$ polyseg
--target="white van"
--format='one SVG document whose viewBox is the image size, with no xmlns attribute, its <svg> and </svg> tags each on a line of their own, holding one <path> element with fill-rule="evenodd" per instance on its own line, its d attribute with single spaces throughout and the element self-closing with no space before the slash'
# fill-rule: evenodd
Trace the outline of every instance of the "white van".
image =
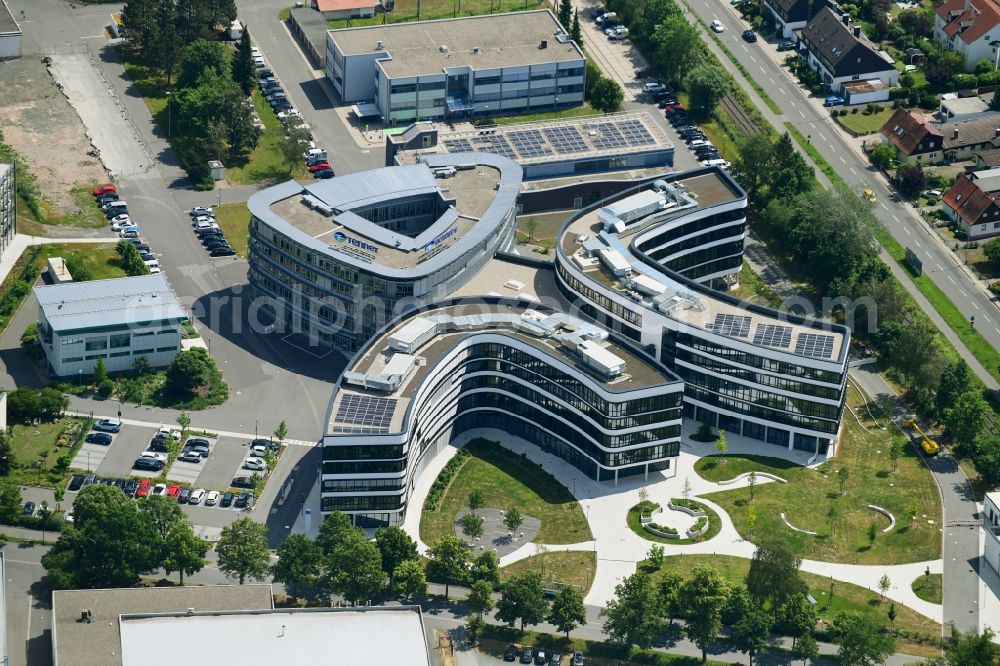
<svg viewBox="0 0 1000 666">
<path fill-rule="evenodd" d="M 106 212 L 112 211 L 116 211 L 114 215 L 120 214 L 127 211 L 127 202 L 123 200 L 116 200 L 108 203 L 104 205 L 102 209 Z"/>
<path fill-rule="evenodd" d="M 729 162 L 723 159 L 713 159 L 702 161 L 702 165 L 708 167 L 719 167 L 723 169 L 727 169 L 731 166 Z"/>
<path fill-rule="evenodd" d="M 303 158 L 308 161 L 317 159 L 322 160 L 326 160 L 328 156 L 325 149 L 317 148 L 311 148 L 303 153 Z"/>
</svg>

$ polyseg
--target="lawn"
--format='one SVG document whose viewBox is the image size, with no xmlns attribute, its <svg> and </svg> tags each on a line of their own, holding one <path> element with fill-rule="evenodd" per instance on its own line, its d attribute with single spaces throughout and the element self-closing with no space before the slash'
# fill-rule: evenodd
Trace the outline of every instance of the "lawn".
<svg viewBox="0 0 1000 666">
<path fill-rule="evenodd" d="M 932 574 L 919 577 L 911 583 L 911 589 L 919 598 L 930 603 L 938 604 L 942 604 L 943 594 L 943 578 L 942 574 Z"/>
<path fill-rule="evenodd" d="M 16 424 L 11 426 L 13 433 L 11 444 L 17 467 L 12 470 L 8 478 L 21 485 L 35 485 L 49 487 L 55 487 L 65 480 L 70 463 L 77 447 L 75 445 L 89 429 L 89 419 L 74 417 L 65 417 L 50 423 L 42 423 L 36 426 Z M 60 470 L 59 459 L 64 456 L 65 465 Z"/>
<path fill-rule="evenodd" d="M 859 136 L 878 132 L 895 110 L 889 106 L 879 112 L 867 115 L 860 111 L 857 113 L 849 113 L 846 115 L 838 115 L 835 120 L 850 131 Z"/>
<path fill-rule="evenodd" d="M 483 119 L 482 125 L 513 125 L 523 123 L 546 121 L 561 120 L 586 116 L 600 115 L 600 112 L 592 108 L 589 103 L 585 103 L 581 106 L 530 114 L 502 116 L 493 116 Z"/>
<path fill-rule="evenodd" d="M 409 22 L 417 20 L 417 8 L 421 9 L 419 18 L 421 21 L 496 13 L 504 13 L 529 9 L 538 9 L 545 3 L 539 2 L 529 3 L 525 0 L 396 0 L 393 11 L 383 14 L 378 12 L 374 17 L 362 19 L 344 19 L 327 21 L 331 28 L 359 27 L 387 23 Z"/>
<path fill-rule="evenodd" d="M 878 593 L 856 585 L 801 571 L 800 576 L 818 603 L 816 607 L 821 621 L 820 627 L 827 626 L 840 611 L 856 611 L 872 617 L 881 624 L 888 624 L 886 616 L 890 602 L 880 601 Z M 678 555 L 665 557 L 661 571 L 674 571 L 686 577 L 695 566 L 704 566 L 714 569 L 729 583 L 738 584 L 744 581 L 749 570 L 750 560 L 733 556 L 721 555 Z M 894 623 L 896 629 L 905 632 L 907 636 L 923 636 L 935 639 L 941 635 L 941 625 L 900 604 L 896 604 L 897 617 Z M 898 649 L 907 653 L 922 656 L 936 656 L 940 654 L 925 638 L 925 643 L 900 639 Z M 833 587 L 833 599 L 831 604 L 830 597 L 831 583 Z"/>
<path fill-rule="evenodd" d="M 455 535 L 454 522 L 459 511 L 466 506 L 468 496 L 474 490 L 480 490 L 485 497 L 485 507 L 501 509 L 516 507 L 524 515 L 539 519 L 542 524 L 533 542 L 543 544 L 567 544 L 588 541 L 593 538 L 583 512 L 568 490 L 532 461 L 505 448 L 498 443 L 477 438 L 467 445 L 471 455 L 456 475 L 444 495 L 437 511 L 422 511 L 420 533 L 424 543 L 434 545 L 446 537 Z"/>
<path fill-rule="evenodd" d="M 629 511 L 626 518 L 629 528 L 637 535 L 647 540 L 664 544 L 679 545 L 695 543 L 708 540 L 716 536 L 721 531 L 721 519 L 715 511 L 703 503 L 698 503 L 708 516 L 709 527 L 708 531 L 700 537 L 693 539 L 686 538 L 672 539 L 661 537 L 648 531 L 641 525 L 639 505 L 633 506 Z M 670 509 L 664 508 L 664 513 Z M 655 516 L 653 522 L 657 522 Z"/>
<path fill-rule="evenodd" d="M 564 551 L 562 552 L 550 552 L 525 558 L 503 568 L 501 574 L 503 580 L 533 570 L 541 575 L 544 587 L 551 587 L 557 583 L 575 585 L 585 596 L 593 581 L 596 559 L 595 553 L 590 551 Z"/>
<path fill-rule="evenodd" d="M 715 120 L 705 120 L 698 124 L 700 129 L 707 135 L 710 142 L 717 147 L 723 159 L 732 162 L 738 159 L 739 153 L 737 145 L 730 137 L 723 127 L 718 124 Z"/>
<path fill-rule="evenodd" d="M 77 255 L 81 256 L 85 266 L 89 268 L 95 280 L 125 277 L 126 275 L 119 262 L 119 256 L 116 251 L 114 243 L 102 244 L 64 244 L 58 243 L 39 246 L 39 261 L 43 269 L 47 269 L 46 259 L 54 257 L 60 257 L 64 259 Z"/>
<path fill-rule="evenodd" d="M 247 257 L 249 213 L 245 202 L 238 202 L 224 204 L 214 207 L 217 222 L 224 232 L 226 237 L 239 256 L 243 258 Z"/>
<path fill-rule="evenodd" d="M 255 90 L 253 98 L 255 110 L 264 126 L 263 132 L 255 149 L 250 155 L 248 162 L 242 166 L 226 166 L 226 180 L 232 185 L 242 185 L 263 182 L 282 182 L 291 179 L 299 179 L 308 177 L 309 173 L 303 161 L 297 161 L 290 174 L 279 147 L 285 138 L 284 126 L 264 99 Z"/>
<path fill-rule="evenodd" d="M 697 472 L 712 480 L 732 478 L 751 469 L 772 472 L 788 480 L 787 485 L 775 482 L 757 485 L 752 503 L 757 514 L 755 534 L 767 534 L 801 557 L 817 560 L 861 564 L 895 564 L 940 558 L 940 498 L 933 479 L 916 450 L 897 429 L 882 431 L 867 417 L 860 395 L 849 387 L 847 402 L 873 432 L 865 432 L 850 414 L 845 415 L 838 456 L 814 469 L 792 466 L 784 461 L 760 457 L 729 456 L 723 465 L 716 456 L 701 459 L 696 465 Z M 741 535 L 748 536 L 747 521 L 749 489 L 741 488 L 711 494 L 706 497 L 719 504 L 728 512 Z M 892 472 L 888 452 L 893 440 L 905 444 L 897 472 Z M 881 530 L 889 525 L 885 516 L 867 508 L 868 503 L 891 511 L 896 518 L 896 527 L 885 534 Z M 780 520 L 782 511 L 796 527 L 820 533 L 814 536 L 791 530 Z M 838 472 L 843 466 L 849 473 L 843 497 L 839 493 Z M 907 506 L 915 504 L 917 518 L 912 528 L 907 530 Z M 870 547 L 866 533 L 870 524 L 876 524 L 878 531 L 874 547 Z M 835 511 L 831 527 L 828 516 L 831 509 Z"/>
<path fill-rule="evenodd" d="M 570 215 L 572 215 L 577 211 L 562 211 L 558 212 L 530 215 L 524 215 L 517 218 L 518 242 L 531 243 L 548 246 L 554 246 L 556 237 L 560 228 Z M 527 240 L 530 234 L 531 240 Z"/>
</svg>

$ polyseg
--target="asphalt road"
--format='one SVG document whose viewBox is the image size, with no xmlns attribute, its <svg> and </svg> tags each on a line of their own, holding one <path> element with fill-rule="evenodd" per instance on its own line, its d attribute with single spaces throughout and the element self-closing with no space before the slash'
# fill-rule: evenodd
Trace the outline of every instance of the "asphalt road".
<svg viewBox="0 0 1000 666">
<path fill-rule="evenodd" d="M 822 107 L 822 98 L 810 97 L 779 64 L 785 54 L 778 54 L 774 46 L 761 39 L 750 45 L 741 40 L 741 34 L 748 26 L 742 22 L 726 0 L 704 0 L 688 3 L 690 10 L 707 23 L 719 18 L 727 28 L 719 38 L 741 62 L 782 111 L 781 122 L 789 122 L 804 135 L 811 136 L 811 143 L 847 183 L 858 191 L 867 186 L 872 186 L 879 200 L 874 213 L 901 245 L 911 248 L 923 262 L 924 272 L 948 297 L 967 319 L 975 315 L 978 330 L 995 349 L 1000 349 L 1000 308 L 964 270 L 955 254 L 942 246 L 934 233 L 919 218 L 908 204 L 890 201 L 892 191 L 884 184 L 884 180 L 856 151 L 834 125 L 828 111 Z M 776 128 L 783 130 L 780 122 Z M 768 115 L 768 108 L 761 111 Z"/>
</svg>

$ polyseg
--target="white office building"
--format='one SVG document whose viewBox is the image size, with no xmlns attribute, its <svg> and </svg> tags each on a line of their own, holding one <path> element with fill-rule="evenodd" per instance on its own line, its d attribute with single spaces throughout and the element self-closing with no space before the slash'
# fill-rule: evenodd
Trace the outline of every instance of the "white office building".
<svg viewBox="0 0 1000 666">
<path fill-rule="evenodd" d="M 357 116 L 381 116 L 387 125 L 407 124 L 415 120 L 467 118 L 478 115 L 497 115 L 580 105 L 584 101 L 585 57 L 549 9 L 513 13 L 332 30 L 327 33 L 326 74 L 343 103 L 354 104 Z"/>
<path fill-rule="evenodd" d="M 138 357 L 145 356 L 152 368 L 169 364 L 181 349 L 181 325 L 188 317 L 162 273 L 152 275 L 35 287 L 34 293 L 38 301 L 39 336 L 51 370 L 57 377 L 92 373 L 98 359 L 103 359 L 108 372 L 130 371 Z"/>
</svg>

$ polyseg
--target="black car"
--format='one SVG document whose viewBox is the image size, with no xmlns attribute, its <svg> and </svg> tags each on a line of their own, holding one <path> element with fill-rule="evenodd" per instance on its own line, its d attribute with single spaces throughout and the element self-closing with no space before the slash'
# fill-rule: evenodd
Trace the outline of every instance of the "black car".
<svg viewBox="0 0 1000 666">
<path fill-rule="evenodd" d="M 95 198 L 95 202 L 99 207 L 103 207 L 104 204 L 119 200 L 118 194 L 114 193 L 106 193 L 106 194 L 99 196 Z"/>
<path fill-rule="evenodd" d="M 76 475 L 72 477 L 70 482 L 68 486 L 68 491 L 77 491 L 81 489 L 84 483 L 84 477 L 82 476 Z"/>
<path fill-rule="evenodd" d="M 220 230 L 214 230 L 210 233 L 201 234 L 200 239 L 203 244 L 206 244 L 214 240 L 225 240 L 224 232 Z"/>
<path fill-rule="evenodd" d="M 243 492 L 245 493 L 241 493 L 236 497 L 234 505 L 238 508 L 245 508 L 249 506 L 250 501 L 251 497 L 250 493 Z"/>
<path fill-rule="evenodd" d="M 112 438 L 110 434 L 102 432 L 91 432 L 85 438 L 85 442 L 107 446 L 112 443 Z"/>
<path fill-rule="evenodd" d="M 562 659 L 562 655 L 557 652 L 552 652 L 549 656 L 549 666 L 560 666 Z"/>
<path fill-rule="evenodd" d="M 162 461 L 151 458 L 139 458 L 134 461 L 133 468 L 135 469 L 153 471 L 159 471 L 163 469 L 165 465 Z"/>
<path fill-rule="evenodd" d="M 751 29 L 743 31 L 742 36 L 743 40 L 749 43 L 753 43 L 757 41 L 757 35 L 755 31 Z"/>
<path fill-rule="evenodd" d="M 124 492 L 127 483 L 125 479 L 121 478 L 114 479 L 113 485 L 118 488 Z"/>
<path fill-rule="evenodd" d="M 206 243 L 204 248 L 210 252 L 216 249 L 222 248 L 226 248 L 230 247 L 228 241 L 224 239 L 215 239 L 211 241 Z"/>
<path fill-rule="evenodd" d="M 272 104 L 272 109 L 277 113 L 284 111 L 288 111 L 294 108 L 292 104 L 286 99 L 282 99 L 276 103 Z"/>
<path fill-rule="evenodd" d="M 128 479 L 125 484 L 124 491 L 126 495 L 130 497 L 134 497 L 139 483 L 136 479 Z"/>
<path fill-rule="evenodd" d="M 517 660 L 518 654 L 518 649 L 516 645 L 508 645 L 504 653 L 503 660 L 507 662 L 513 662 Z"/>
<path fill-rule="evenodd" d="M 520 658 L 519 660 L 521 664 L 532 664 L 533 652 L 532 647 L 526 646 L 522 648 Z"/>
<path fill-rule="evenodd" d="M 187 488 L 182 488 L 178 494 L 177 501 L 182 504 L 188 503 L 191 494 L 191 490 Z"/>
<path fill-rule="evenodd" d="M 676 113 L 667 117 L 669 122 L 674 126 L 678 127 L 687 125 L 691 123 L 691 119 L 686 113 L 682 112 L 683 113 Z"/>
<path fill-rule="evenodd" d="M 265 67 L 265 68 L 258 69 L 257 73 L 259 77 L 263 78 L 272 77 L 275 75 L 271 69 Z"/>
<path fill-rule="evenodd" d="M 314 173 L 314 178 L 319 179 L 327 179 L 334 178 L 335 174 L 334 170 L 330 169 L 323 169 Z"/>
<path fill-rule="evenodd" d="M 108 486 L 113 486 L 114 484 L 114 480 L 110 478 L 101 478 L 98 483 L 101 485 Z"/>
<path fill-rule="evenodd" d="M 36 504 L 32 501 L 28 501 L 23 505 L 22 514 L 24 516 L 29 517 L 34 515 L 36 507 Z"/>
<path fill-rule="evenodd" d="M 232 487 L 241 488 L 245 488 L 252 489 L 253 487 L 250 477 L 241 476 L 233 478 L 231 485 Z"/>
<path fill-rule="evenodd" d="M 234 500 L 234 494 L 230 492 L 225 492 L 222 496 L 220 500 L 219 507 L 230 507 Z"/>
<path fill-rule="evenodd" d="M 226 257 L 233 256 L 237 253 L 233 248 L 226 246 L 228 247 L 220 247 L 213 249 L 209 252 L 209 257 Z"/>
<path fill-rule="evenodd" d="M 781 52 L 793 50 L 795 49 L 795 42 L 790 40 L 784 40 L 779 42 L 777 46 L 777 51 Z"/>
<path fill-rule="evenodd" d="M 166 437 L 161 435 L 157 435 L 152 438 L 149 445 L 150 450 L 158 452 L 168 452 L 168 441 Z"/>
<path fill-rule="evenodd" d="M 534 656 L 534 664 L 537 666 L 545 666 L 547 661 L 545 650 L 541 648 L 536 648 Z"/>
<path fill-rule="evenodd" d="M 278 442 L 272 441 L 274 440 L 263 438 L 252 439 L 249 445 L 250 447 L 259 446 L 264 446 L 272 450 L 277 450 L 279 446 Z"/>
</svg>

